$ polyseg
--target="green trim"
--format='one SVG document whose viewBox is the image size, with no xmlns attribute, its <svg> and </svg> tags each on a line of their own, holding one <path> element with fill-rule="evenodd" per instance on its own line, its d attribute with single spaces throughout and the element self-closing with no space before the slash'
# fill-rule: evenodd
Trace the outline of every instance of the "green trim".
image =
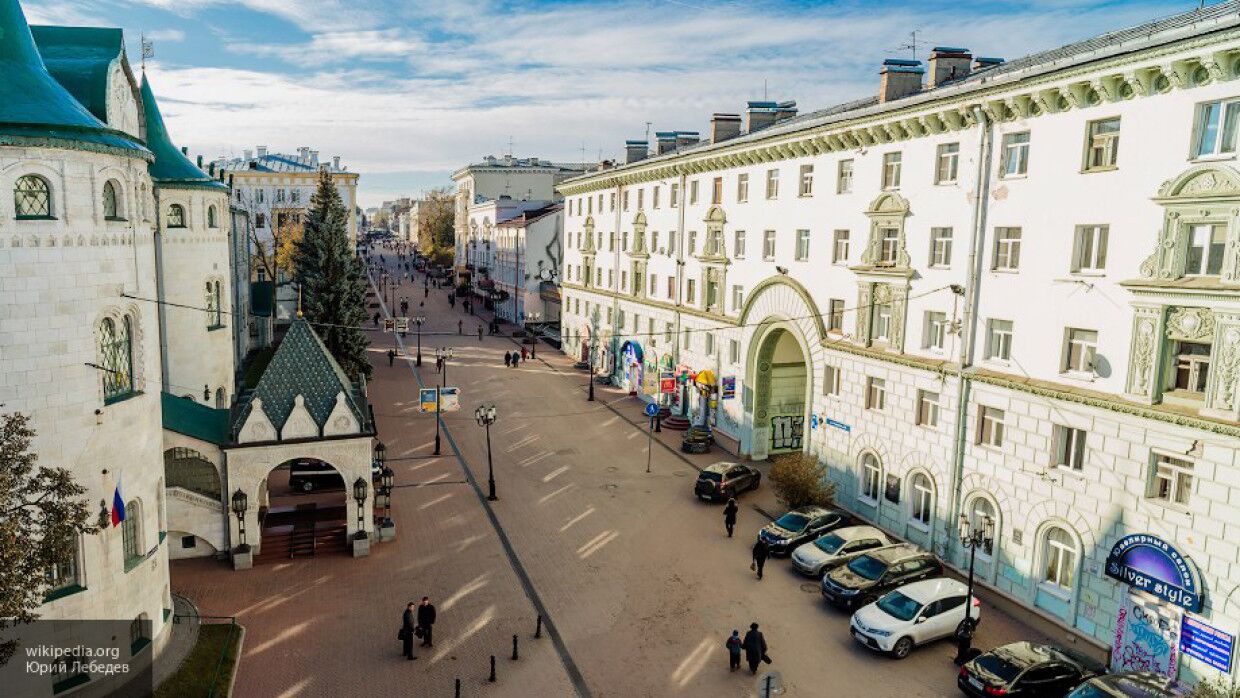
<svg viewBox="0 0 1240 698">
<path fill-rule="evenodd" d="M 781 285 L 788 287 L 798 294 L 809 309 L 816 326 L 819 341 L 824 341 L 827 336 L 827 332 L 820 312 L 810 293 L 801 283 L 786 275 L 770 276 L 758 283 L 746 295 L 746 299 L 736 324 L 745 325 L 753 304 L 758 297 L 767 289 L 772 286 Z"/>
<path fill-rule="evenodd" d="M 163 621 L 166 623 L 171 615 L 173 610 L 169 608 L 163 608 Z"/>
<path fill-rule="evenodd" d="M 17 133 L 0 133 L 0 146 L 53 148 L 91 152 L 129 158 L 141 159 L 149 162 L 154 158 L 140 143 L 137 139 L 125 134 L 126 138 L 133 138 L 134 146 L 127 147 L 89 140 L 80 140 L 75 138 L 46 135 L 25 135 Z M 0 131 L 13 128 L 32 128 L 27 124 L 8 124 L 0 123 Z M 56 127 L 57 130 L 64 130 L 64 127 Z"/>
<path fill-rule="evenodd" d="M 109 397 L 105 397 L 104 401 L 104 405 L 107 406 L 126 401 L 144 394 L 142 391 L 135 390 L 131 390 L 126 393 Z"/>
<path fill-rule="evenodd" d="M 165 540 L 167 536 L 167 532 L 166 530 L 163 530 L 159 531 L 159 544 L 162 544 Z"/>
<path fill-rule="evenodd" d="M 151 645 L 151 638 L 141 637 L 132 643 L 131 644 L 131 657 L 135 656 L 141 652 L 147 647 Z"/>
<path fill-rule="evenodd" d="M 146 555 L 138 555 L 126 559 L 124 563 L 124 570 L 126 574 L 141 564 L 146 559 Z"/>
<path fill-rule="evenodd" d="M 52 687 L 54 694 L 59 694 L 84 684 L 90 681 L 89 675 L 83 672 L 81 672 L 58 682 L 54 683 Z"/>
<path fill-rule="evenodd" d="M 51 591 L 44 595 L 43 599 L 43 603 L 47 603 L 85 591 L 86 587 L 76 584 L 72 584 L 67 586 Z"/>
<path fill-rule="evenodd" d="M 56 216 L 46 215 L 16 215 L 15 219 L 19 221 L 52 220 L 57 220 Z"/>
</svg>

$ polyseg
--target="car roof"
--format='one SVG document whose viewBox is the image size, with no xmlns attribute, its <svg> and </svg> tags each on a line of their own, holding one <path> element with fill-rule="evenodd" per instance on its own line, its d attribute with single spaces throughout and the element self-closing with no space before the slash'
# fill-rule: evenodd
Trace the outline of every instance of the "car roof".
<svg viewBox="0 0 1240 698">
<path fill-rule="evenodd" d="M 866 538 L 876 537 L 878 538 L 887 539 L 886 535 L 880 530 L 875 527 L 866 525 L 860 525 L 856 526 L 850 526 L 836 529 L 831 533 L 846 541 L 851 541 Z"/>
<path fill-rule="evenodd" d="M 835 513 L 833 510 L 814 505 L 808 505 L 789 510 L 787 513 L 794 513 L 813 517 L 831 513 Z"/>
<path fill-rule="evenodd" d="M 1091 684 L 1104 689 L 1110 694 L 1123 698 L 1164 698 L 1178 695 L 1170 689 L 1172 682 L 1168 677 L 1151 672 L 1125 672 L 1123 673 L 1101 676 L 1091 680 Z"/>
<path fill-rule="evenodd" d="M 897 589 L 900 593 L 924 605 L 948 596 L 963 595 L 967 593 L 967 587 L 958 580 L 944 577 L 924 580 L 902 586 Z"/>
<path fill-rule="evenodd" d="M 1098 661 L 1075 650 L 1025 641 L 1019 641 L 995 648 L 990 652 L 1015 665 L 1026 667 L 1053 661 L 1072 663 L 1093 671 L 1101 673 L 1105 668 Z"/>
<path fill-rule="evenodd" d="M 907 558 L 919 554 L 925 554 L 916 546 L 909 543 L 895 545 L 877 548 L 866 552 L 865 555 L 887 562 L 893 562 Z"/>
<path fill-rule="evenodd" d="M 732 462 L 717 462 L 704 467 L 702 472 L 709 472 L 720 473 L 725 472 L 729 469 L 740 464 Z"/>
</svg>

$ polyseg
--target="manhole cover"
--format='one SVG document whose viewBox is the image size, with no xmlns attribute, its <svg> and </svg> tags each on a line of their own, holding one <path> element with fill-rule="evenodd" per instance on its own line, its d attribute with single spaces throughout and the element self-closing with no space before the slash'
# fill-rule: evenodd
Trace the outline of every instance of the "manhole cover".
<svg viewBox="0 0 1240 698">
<path fill-rule="evenodd" d="M 614 466 L 609 466 L 607 469 L 608 472 L 616 472 L 618 471 L 618 467 Z"/>
<path fill-rule="evenodd" d="M 673 474 L 674 476 L 683 478 L 687 476 L 687 473 L 684 471 L 674 471 Z"/>
<path fill-rule="evenodd" d="M 801 592 L 816 594 L 820 593 L 820 584 L 810 582 L 799 584 Z"/>
<path fill-rule="evenodd" d="M 618 485 L 613 483 L 609 483 L 602 486 L 602 489 L 609 491 L 613 491 L 618 489 Z"/>
</svg>

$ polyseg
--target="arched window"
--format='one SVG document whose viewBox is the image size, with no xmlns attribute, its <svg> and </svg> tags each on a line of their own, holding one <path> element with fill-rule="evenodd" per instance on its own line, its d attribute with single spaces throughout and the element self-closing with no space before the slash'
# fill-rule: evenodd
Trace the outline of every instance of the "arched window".
<svg viewBox="0 0 1240 698">
<path fill-rule="evenodd" d="M 214 329 L 222 326 L 221 283 L 218 280 L 214 281 L 207 281 L 205 285 L 206 295 L 206 303 L 207 325 L 209 329 Z"/>
<path fill-rule="evenodd" d="M 31 219 L 52 218 L 51 187 L 47 180 L 37 175 L 26 175 L 17 179 L 14 191 L 15 211 L 17 219 Z"/>
<path fill-rule="evenodd" d="M 103 211 L 105 219 L 110 220 L 123 220 L 123 210 L 117 184 L 112 179 L 104 183 L 102 195 L 103 199 Z"/>
<path fill-rule="evenodd" d="M 911 516 L 914 521 L 924 526 L 929 526 L 931 521 L 933 509 L 934 489 L 933 484 L 929 476 L 924 473 L 918 472 L 911 478 L 910 493 Z"/>
<path fill-rule="evenodd" d="M 878 457 L 870 452 L 862 456 L 861 481 L 861 496 L 866 499 L 877 501 L 880 495 L 882 469 Z"/>
<path fill-rule="evenodd" d="M 992 501 L 987 497 L 979 494 L 971 499 L 967 510 L 972 530 L 984 530 L 987 517 L 992 521 L 996 539 L 998 538 L 1000 529 L 997 509 Z M 979 555 L 992 555 L 995 540 L 986 541 L 977 551 Z"/>
<path fill-rule="evenodd" d="M 207 224 L 208 228 L 217 228 L 218 224 L 216 218 L 216 207 L 213 205 L 208 207 L 207 212 Z"/>
<path fill-rule="evenodd" d="M 185 211 L 182 205 L 176 204 L 170 204 L 168 211 L 167 228 L 186 228 Z"/>
<path fill-rule="evenodd" d="M 134 392 L 133 377 L 133 368 L 130 319 L 126 316 L 119 323 L 111 318 L 104 318 L 99 327 L 99 351 L 102 361 L 103 384 L 105 404 L 122 399 Z"/>
<path fill-rule="evenodd" d="M 1079 552 L 1079 548 L 1074 535 L 1061 526 L 1054 525 L 1047 528 L 1043 537 L 1043 548 L 1042 552 L 1044 573 L 1043 582 L 1070 591 L 1073 587 Z"/>
<path fill-rule="evenodd" d="M 140 531 L 141 515 L 139 502 L 135 499 L 125 504 L 125 520 L 121 523 L 122 529 L 123 551 L 127 570 L 130 569 L 130 563 L 143 555 L 140 537 Z"/>
</svg>

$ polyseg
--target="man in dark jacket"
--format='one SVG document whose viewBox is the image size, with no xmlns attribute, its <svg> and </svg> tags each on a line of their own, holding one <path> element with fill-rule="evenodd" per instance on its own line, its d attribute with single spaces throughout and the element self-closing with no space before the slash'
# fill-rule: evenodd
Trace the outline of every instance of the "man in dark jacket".
<svg viewBox="0 0 1240 698">
<path fill-rule="evenodd" d="M 757 669 L 760 663 L 766 655 L 767 651 L 767 646 L 763 634 L 759 632 L 757 623 L 751 623 L 750 629 L 745 636 L 743 643 L 747 662 L 752 674 L 756 674 Z"/>
<path fill-rule="evenodd" d="M 769 555 L 769 547 L 763 539 L 759 538 L 753 547 L 752 552 L 753 559 L 758 579 L 762 579 L 763 575 L 763 567 Z"/>
<path fill-rule="evenodd" d="M 738 506 L 735 498 L 729 498 L 728 502 L 724 510 L 724 521 L 727 534 L 729 538 L 733 537 L 733 533 L 737 518 Z"/>
<path fill-rule="evenodd" d="M 415 636 L 415 603 L 410 600 L 403 614 L 401 633 L 403 652 L 402 656 L 408 660 L 413 660 L 417 658 L 413 653 L 414 640 Z"/>
<path fill-rule="evenodd" d="M 417 623 L 423 632 L 423 639 L 422 646 L 428 647 L 433 646 L 432 635 L 432 629 L 436 619 L 436 610 L 429 600 L 429 597 L 424 596 L 417 608 Z"/>
</svg>

